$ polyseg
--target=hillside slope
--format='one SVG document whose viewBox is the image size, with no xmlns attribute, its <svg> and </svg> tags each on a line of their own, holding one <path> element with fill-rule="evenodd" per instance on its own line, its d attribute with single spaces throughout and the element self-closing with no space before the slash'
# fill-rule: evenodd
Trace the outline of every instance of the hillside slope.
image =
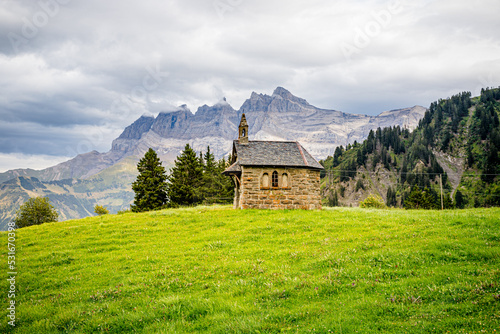
<svg viewBox="0 0 500 334">
<path fill-rule="evenodd" d="M 15 333 L 88 333 L 92 332 L 137 333 L 260 333 L 295 332 L 396 333 L 495 332 L 500 320 L 500 209 L 484 209 L 445 211 L 368 210 L 339 208 L 317 211 L 232 210 L 227 207 L 200 207 L 135 214 L 110 215 L 23 228 L 16 232 L 17 277 Z M 0 290 L 8 291 L 7 272 L 0 273 Z M 0 326 L 1 333 L 14 332 L 3 320 Z M 1 232 L 1 244 L 7 245 L 7 233 Z M 1 307 L 0 316 L 6 320 L 7 308 Z M 2 261 L 7 262 L 6 252 L 2 252 Z"/>
<path fill-rule="evenodd" d="M 441 191 L 443 195 L 443 207 L 479 207 L 500 206 L 500 89 L 482 89 L 481 96 L 472 98 L 468 91 L 432 103 L 417 127 L 413 132 L 397 127 L 380 128 L 370 132 L 367 139 L 361 143 L 337 148 L 335 153 L 322 162 L 326 169 L 323 180 L 323 193 L 330 203 L 337 204 L 333 199 L 337 199 L 340 205 L 356 205 L 370 194 L 380 195 L 390 206 L 405 206 L 406 200 L 419 192 L 424 192 L 431 207 L 441 207 Z M 440 184 L 442 177 L 442 191 Z"/>
<path fill-rule="evenodd" d="M 98 204 L 107 207 L 112 214 L 121 210 L 128 209 L 134 197 L 134 193 L 131 188 L 131 184 L 135 179 L 137 172 L 136 166 L 137 162 L 135 158 L 129 157 L 120 162 L 84 180 L 80 179 L 65 179 L 57 181 L 41 181 L 34 177 L 19 177 L 0 184 L 0 230 L 6 230 L 6 226 L 13 218 L 20 205 L 30 198 L 40 196 L 49 198 L 59 215 L 59 220 L 75 219 L 94 215 L 94 206 Z"/>
</svg>

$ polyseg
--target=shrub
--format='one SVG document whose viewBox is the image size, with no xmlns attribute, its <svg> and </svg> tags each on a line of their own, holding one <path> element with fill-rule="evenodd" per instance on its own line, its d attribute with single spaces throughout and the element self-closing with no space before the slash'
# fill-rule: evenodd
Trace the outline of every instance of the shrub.
<svg viewBox="0 0 500 334">
<path fill-rule="evenodd" d="M 19 210 L 16 212 L 16 216 L 13 222 L 20 228 L 34 225 L 38 225 L 49 222 L 56 222 L 58 219 L 58 215 L 56 211 L 52 205 L 47 197 L 36 197 L 30 199 L 20 206 Z"/>
<path fill-rule="evenodd" d="M 371 195 L 369 195 L 365 200 L 360 202 L 359 205 L 362 208 L 377 208 L 382 209 L 387 208 L 385 204 L 383 199 L 379 196 Z"/>
<path fill-rule="evenodd" d="M 94 212 L 100 216 L 103 215 L 108 214 L 109 212 L 107 208 L 103 206 L 99 205 L 96 204 L 94 208 Z"/>
</svg>

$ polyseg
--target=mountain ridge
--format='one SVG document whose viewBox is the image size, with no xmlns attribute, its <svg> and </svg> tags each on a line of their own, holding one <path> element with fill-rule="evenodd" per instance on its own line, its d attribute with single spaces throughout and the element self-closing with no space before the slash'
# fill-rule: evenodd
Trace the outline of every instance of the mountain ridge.
<svg viewBox="0 0 500 334">
<path fill-rule="evenodd" d="M 300 141 L 309 152 L 319 159 L 332 155 L 337 146 L 364 140 L 373 128 L 397 125 L 411 129 L 416 127 L 426 108 L 419 106 L 382 112 L 376 116 L 370 116 L 359 114 L 349 114 L 339 111 L 318 108 L 310 104 L 304 98 L 297 97 L 283 87 L 277 87 L 272 95 L 253 93 L 237 111 L 224 100 L 212 106 L 204 105 L 198 108 L 194 114 L 184 105 L 179 106 L 177 110 L 159 113 L 156 117 L 143 115 L 126 128 L 112 143 L 110 151 L 102 153 L 94 151 L 79 155 L 65 162 L 42 170 L 20 169 L 11 170 L 0 174 L 0 183 L 19 176 L 33 176 L 45 181 L 58 180 L 68 178 L 88 178 L 129 156 L 142 156 L 149 147 L 155 148 L 162 160 L 172 162 L 186 143 L 190 143 L 197 151 L 205 150 L 208 144 L 217 158 L 227 155 L 231 148 L 232 140 L 236 138 L 239 121 L 242 113 L 246 113 L 249 123 L 249 131 L 251 139 L 266 140 L 291 140 Z"/>
</svg>

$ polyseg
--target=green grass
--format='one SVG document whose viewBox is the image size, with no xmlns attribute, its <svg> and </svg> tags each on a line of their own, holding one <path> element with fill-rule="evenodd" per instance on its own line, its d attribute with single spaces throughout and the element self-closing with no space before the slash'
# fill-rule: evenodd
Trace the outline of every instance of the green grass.
<svg viewBox="0 0 500 334">
<path fill-rule="evenodd" d="M 210 332 L 215 333 L 356 333 L 500 333 L 500 209 L 480 209 L 456 211 L 414 211 L 335 208 L 318 211 L 297 211 L 233 210 L 227 207 L 199 207 L 135 214 L 112 215 L 55 223 L 17 230 L 17 320 L 15 330 L 7 324 L 6 251 L 2 252 L 0 332 L 35 333 L 134 333 Z M 2 249 L 6 249 L 7 235 L 3 232 L 0 236 Z"/>
</svg>

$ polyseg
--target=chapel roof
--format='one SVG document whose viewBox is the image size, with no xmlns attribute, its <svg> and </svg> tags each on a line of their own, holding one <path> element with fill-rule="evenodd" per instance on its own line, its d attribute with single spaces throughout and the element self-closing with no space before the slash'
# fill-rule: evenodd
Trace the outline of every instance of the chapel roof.
<svg viewBox="0 0 500 334">
<path fill-rule="evenodd" d="M 285 167 L 306 168 L 319 170 L 324 169 L 322 165 L 305 150 L 300 143 L 293 141 L 249 141 L 248 144 L 240 144 L 238 140 L 233 141 L 233 154 L 236 158 L 236 162 L 223 173 L 241 171 L 241 166 L 258 166 Z"/>
</svg>

